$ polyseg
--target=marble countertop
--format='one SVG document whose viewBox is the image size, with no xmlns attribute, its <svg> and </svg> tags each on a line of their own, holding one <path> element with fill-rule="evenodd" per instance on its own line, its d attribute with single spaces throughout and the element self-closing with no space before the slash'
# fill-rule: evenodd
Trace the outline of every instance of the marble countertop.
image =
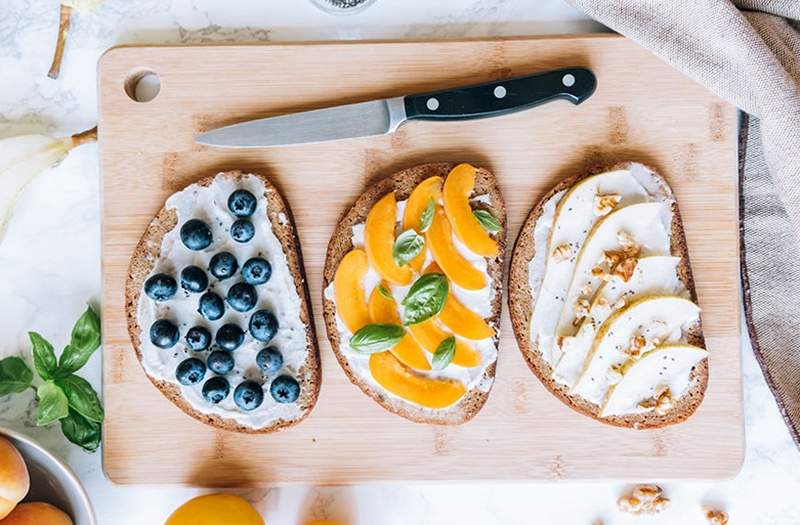
<svg viewBox="0 0 800 525">
<path fill-rule="evenodd" d="M 386 38 L 471 37 L 603 30 L 560 0 L 456 0 L 424 1 L 381 0 L 361 14 L 342 17 L 322 13 L 307 0 L 108 0 L 95 12 L 75 16 L 60 79 L 46 78 L 58 23 L 58 3 L 54 0 L 2 0 L 0 15 L 0 137 L 32 132 L 67 134 L 93 126 L 96 121 L 96 62 L 102 51 L 118 43 L 139 43 Z M 800 515 L 800 451 L 793 445 L 744 335 L 743 362 L 747 448 L 743 470 L 733 481 L 670 483 L 663 485 L 673 504 L 665 514 L 644 520 L 616 512 L 615 500 L 626 487 L 619 483 L 584 483 L 385 485 L 332 488 L 298 487 L 238 491 L 256 504 L 270 525 L 295 525 L 309 518 L 335 518 L 346 524 L 496 524 L 549 523 L 589 525 L 600 519 L 606 524 L 646 523 L 705 523 L 701 510 L 704 504 L 728 510 L 732 523 L 765 524 L 794 524 Z M 32 183 L 21 197 L 0 250 L 0 295 L 3 299 L 0 333 L 0 356 L 30 354 L 27 330 L 36 329 L 61 348 L 72 324 L 88 302 L 97 303 L 101 287 L 99 244 L 99 183 L 96 145 L 85 145 L 74 151 L 63 163 Z M 0 424 L 33 436 L 71 464 L 87 487 L 101 524 L 160 524 L 175 507 L 201 490 L 163 487 L 114 486 L 103 476 L 99 454 L 87 454 L 65 442 L 57 425 L 38 429 L 30 392 L 0 400 Z M 101 358 L 99 352 L 81 373 L 99 387 Z"/>
</svg>

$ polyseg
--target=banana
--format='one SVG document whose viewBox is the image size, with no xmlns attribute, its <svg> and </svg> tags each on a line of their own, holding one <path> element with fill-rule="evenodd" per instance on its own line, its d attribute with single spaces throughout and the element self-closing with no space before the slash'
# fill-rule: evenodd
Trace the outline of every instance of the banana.
<svg viewBox="0 0 800 525">
<path fill-rule="evenodd" d="M 96 140 L 97 136 L 97 128 L 92 129 L 66 138 L 56 138 L 39 134 L 16 136 L 0 140 L 0 242 L 4 234 L 7 224 L 12 214 L 17 199 L 27 185 L 40 174 L 56 165 L 64 159 L 71 149 L 79 145 Z"/>
</svg>

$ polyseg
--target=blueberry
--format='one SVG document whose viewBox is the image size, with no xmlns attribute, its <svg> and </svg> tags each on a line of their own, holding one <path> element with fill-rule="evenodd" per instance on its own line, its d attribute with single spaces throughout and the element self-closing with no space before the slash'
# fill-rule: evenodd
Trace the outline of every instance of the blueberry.
<svg viewBox="0 0 800 525">
<path fill-rule="evenodd" d="M 185 338 L 186 343 L 189 348 L 194 351 L 203 351 L 209 348 L 211 341 L 211 333 L 205 327 L 199 326 L 194 326 L 187 331 Z"/>
<path fill-rule="evenodd" d="M 234 357 L 228 352 L 216 350 L 209 354 L 207 361 L 207 365 L 210 370 L 217 374 L 224 375 L 229 373 L 234 368 Z"/>
<path fill-rule="evenodd" d="M 188 266 L 181 271 L 180 279 L 182 288 L 190 292 L 197 293 L 203 292 L 208 287 L 208 278 L 205 272 L 198 266 Z"/>
<path fill-rule="evenodd" d="M 259 310 L 252 315 L 249 322 L 249 331 L 254 338 L 260 341 L 267 343 L 275 336 L 278 328 L 278 322 L 275 316 L 270 312 L 266 310 Z"/>
<path fill-rule="evenodd" d="M 225 307 L 222 298 L 214 292 L 207 292 L 200 297 L 198 310 L 201 315 L 208 320 L 212 321 L 220 319 L 224 312 Z"/>
<path fill-rule="evenodd" d="M 193 385 L 199 383 L 204 378 L 206 371 L 206 365 L 200 360 L 196 358 L 189 358 L 182 361 L 178 366 L 176 370 L 176 379 L 183 385 Z"/>
<path fill-rule="evenodd" d="M 263 401 L 264 395 L 261 385 L 252 381 L 244 381 L 235 388 L 233 396 L 234 401 L 239 408 L 248 411 L 252 411 L 261 405 Z"/>
<path fill-rule="evenodd" d="M 209 264 L 209 270 L 213 276 L 220 280 L 226 279 L 234 275 L 238 269 L 238 264 L 235 257 L 230 252 L 220 252 L 212 257 Z"/>
<path fill-rule="evenodd" d="M 243 283 L 235 283 L 229 290 L 227 296 L 227 302 L 233 309 L 239 312 L 245 312 L 250 310 L 255 307 L 257 299 L 257 293 L 255 287 L 249 284 Z"/>
<path fill-rule="evenodd" d="M 202 388 L 202 394 L 205 400 L 212 404 L 217 404 L 224 400 L 228 395 L 230 391 L 230 384 L 226 378 L 217 376 L 211 378 L 205 382 Z"/>
<path fill-rule="evenodd" d="M 221 349 L 229 352 L 237 349 L 244 341 L 244 332 L 238 325 L 229 323 L 219 328 L 216 334 L 216 343 Z"/>
<path fill-rule="evenodd" d="M 197 219 L 191 219 L 182 225 L 180 232 L 181 240 L 185 246 L 191 250 L 196 251 L 204 250 L 212 243 L 212 234 L 211 230 L 207 224 L 201 220 Z"/>
<path fill-rule="evenodd" d="M 290 376 L 286 375 L 283 375 L 276 378 L 272 383 L 270 387 L 270 392 L 273 398 L 279 403 L 293 403 L 299 398 L 300 388 L 298 382 Z"/>
<path fill-rule="evenodd" d="M 167 320 L 162 319 L 154 322 L 150 328 L 150 341 L 156 346 L 163 349 L 170 348 L 177 343 L 179 336 L 178 326 Z"/>
<path fill-rule="evenodd" d="M 174 278 L 165 274 L 157 274 L 148 278 L 144 284 L 144 288 L 146 295 L 155 301 L 159 302 L 166 301 L 173 297 L 177 290 L 177 284 Z"/>
<path fill-rule="evenodd" d="M 247 219 L 239 219 L 233 223 L 230 229 L 230 235 L 236 242 L 245 243 L 251 240 L 255 234 L 255 228 L 252 222 Z"/>
<path fill-rule="evenodd" d="M 275 373 L 280 370 L 283 365 L 283 356 L 275 347 L 268 347 L 259 351 L 256 357 L 256 363 L 262 372 L 262 373 L 266 375 Z"/>
<path fill-rule="evenodd" d="M 252 285 L 258 285 L 266 283 L 271 278 L 271 266 L 269 262 L 264 259 L 259 257 L 255 257 L 246 261 L 242 269 L 242 275 L 245 282 Z"/>
<path fill-rule="evenodd" d="M 240 189 L 233 192 L 228 199 L 228 208 L 236 217 L 249 217 L 255 212 L 257 205 L 256 197 L 251 193 L 249 191 Z"/>
</svg>

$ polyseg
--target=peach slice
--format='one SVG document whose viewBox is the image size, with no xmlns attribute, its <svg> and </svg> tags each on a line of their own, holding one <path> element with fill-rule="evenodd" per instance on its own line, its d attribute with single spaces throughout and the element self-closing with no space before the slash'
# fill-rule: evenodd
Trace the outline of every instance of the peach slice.
<svg viewBox="0 0 800 525">
<path fill-rule="evenodd" d="M 465 386 L 458 381 L 445 379 L 431 379 L 418 376 L 406 367 L 390 352 L 379 352 L 371 355 L 369 361 L 370 371 L 375 381 L 385 389 L 401 398 L 428 408 L 436 409 L 448 407 L 458 401 L 466 392 Z"/>
<path fill-rule="evenodd" d="M 336 271 L 334 279 L 334 295 L 337 312 L 345 326 L 353 333 L 370 322 L 370 317 L 365 299 L 365 292 L 363 286 L 363 279 L 368 270 L 369 266 L 367 254 L 362 249 L 354 249 L 347 253 L 342 259 Z"/>
<path fill-rule="evenodd" d="M 470 310 L 457 300 L 453 293 L 449 293 L 446 300 L 444 308 L 439 315 L 439 319 L 451 330 L 456 334 L 468 339 L 477 340 L 488 338 L 494 336 L 494 331 L 483 318 Z M 433 262 L 426 268 L 424 273 L 441 273 L 441 269 Z"/>
<path fill-rule="evenodd" d="M 436 262 L 450 280 L 459 286 L 469 290 L 479 290 L 486 286 L 484 275 L 470 264 L 456 249 L 452 241 L 451 227 L 442 207 L 437 206 L 432 223 L 426 234 L 426 240 Z"/>
<path fill-rule="evenodd" d="M 414 369 L 422 371 L 431 371 L 431 366 L 427 359 L 423 350 L 410 334 L 407 334 L 399 343 L 390 349 L 390 352 L 403 364 Z M 397 308 L 396 302 L 385 297 L 378 291 L 377 285 L 371 293 L 368 304 L 368 308 L 372 322 L 377 323 L 385 323 L 400 324 L 400 320 Z M 385 282 L 381 282 L 382 285 L 386 286 Z"/>
<path fill-rule="evenodd" d="M 445 181 L 443 191 L 443 200 L 446 214 L 459 240 L 473 252 L 485 257 L 494 257 L 498 255 L 499 251 L 497 243 L 481 225 L 475 217 L 469 202 L 469 198 L 474 188 L 476 169 L 468 164 L 459 164 L 449 173 Z"/>
<path fill-rule="evenodd" d="M 395 240 L 396 204 L 394 193 L 390 192 L 379 200 L 368 213 L 365 225 L 365 249 L 370 263 L 382 278 L 393 284 L 406 285 L 410 283 L 412 278 L 412 269 L 408 266 L 399 266 L 394 262 L 392 251 Z"/>
<path fill-rule="evenodd" d="M 443 179 L 437 175 L 426 179 L 419 184 L 411 193 L 406 203 L 403 219 L 403 231 L 414 228 L 418 233 L 422 233 L 419 228 L 419 221 L 430 200 L 433 199 L 434 203 L 438 203 L 441 198 Z M 426 249 L 425 248 L 409 263 L 416 272 L 420 272 L 425 260 Z"/>
<path fill-rule="evenodd" d="M 435 318 L 429 320 L 407 327 L 416 340 L 427 352 L 434 353 L 441 342 L 452 335 L 440 329 L 436 324 Z M 468 368 L 474 367 L 480 365 L 482 361 L 481 354 L 469 345 L 456 338 L 456 348 L 452 363 L 456 365 Z"/>
</svg>

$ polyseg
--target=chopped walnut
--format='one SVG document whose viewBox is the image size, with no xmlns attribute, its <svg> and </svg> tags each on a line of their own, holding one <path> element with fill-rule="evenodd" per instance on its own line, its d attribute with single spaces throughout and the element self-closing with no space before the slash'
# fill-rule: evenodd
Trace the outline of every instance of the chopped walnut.
<svg viewBox="0 0 800 525">
<path fill-rule="evenodd" d="M 626 305 L 626 301 L 624 297 L 623 297 L 619 299 L 611 306 L 612 311 L 613 310 L 617 310 L 622 308 Z"/>
<path fill-rule="evenodd" d="M 708 509 L 705 514 L 706 519 L 710 525 L 728 525 L 728 516 L 725 512 L 713 509 Z"/>
<path fill-rule="evenodd" d="M 663 415 L 667 413 L 672 407 L 673 398 L 671 392 L 668 388 L 657 398 L 655 409 L 656 414 Z"/>
<path fill-rule="evenodd" d="M 583 319 L 589 315 L 590 309 L 590 305 L 589 301 L 585 298 L 579 298 L 574 305 L 573 310 L 577 320 Z"/>
<path fill-rule="evenodd" d="M 585 283 L 579 290 L 580 295 L 584 296 L 588 296 L 591 295 L 592 289 L 591 285 L 589 283 Z"/>
<path fill-rule="evenodd" d="M 568 244 L 561 244 L 554 249 L 552 255 L 554 262 L 558 263 L 568 259 L 572 256 L 573 252 L 571 246 Z"/>
<path fill-rule="evenodd" d="M 620 364 L 616 364 L 611 367 L 607 373 L 607 378 L 609 385 L 615 385 L 619 383 L 623 376 L 622 372 L 623 368 Z"/>
<path fill-rule="evenodd" d="M 605 194 L 603 195 L 597 194 L 594 199 L 594 206 L 593 210 L 595 215 L 601 217 L 607 215 L 618 205 L 621 200 L 620 196 L 616 194 Z"/>
<path fill-rule="evenodd" d="M 662 489 L 654 485 L 644 485 L 635 488 L 631 494 L 626 496 L 621 497 L 618 501 L 618 507 L 621 511 L 636 515 L 647 514 L 654 514 L 662 512 L 669 504 L 670 500 L 662 496 Z"/>
<path fill-rule="evenodd" d="M 608 274 L 605 269 L 604 269 L 600 266 L 594 266 L 591 270 L 591 274 L 593 277 L 598 278 L 605 281 L 608 280 Z"/>
<path fill-rule="evenodd" d="M 600 264 L 607 264 L 612 267 L 620 262 L 624 256 L 624 253 L 620 251 L 604 251 L 603 256 L 601 259 Z"/>
<path fill-rule="evenodd" d="M 647 344 L 646 339 L 641 335 L 637 335 L 631 338 L 628 349 L 625 350 L 625 353 L 632 359 L 638 359 L 641 355 L 643 350 Z"/>
<path fill-rule="evenodd" d="M 628 282 L 632 276 L 635 270 L 638 260 L 634 257 L 629 257 L 624 259 L 618 264 L 614 266 L 610 275 L 620 277 L 624 282 Z"/>
</svg>

